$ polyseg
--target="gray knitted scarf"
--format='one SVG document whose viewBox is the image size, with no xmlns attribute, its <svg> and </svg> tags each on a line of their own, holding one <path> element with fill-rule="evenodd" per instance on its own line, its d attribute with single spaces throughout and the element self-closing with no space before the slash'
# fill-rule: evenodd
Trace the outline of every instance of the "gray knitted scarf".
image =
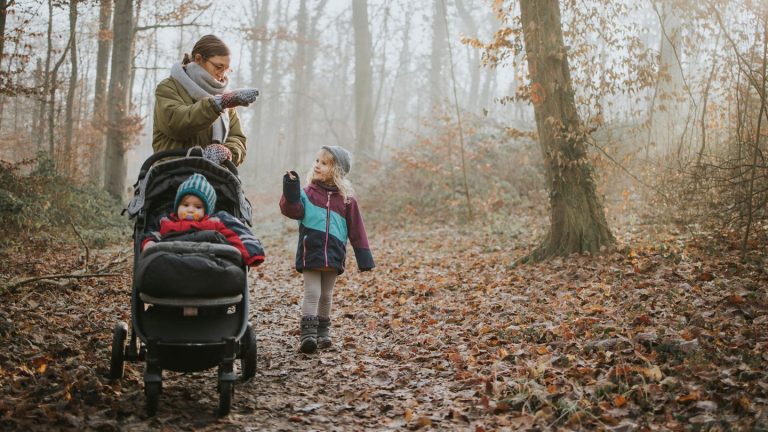
<svg viewBox="0 0 768 432">
<path fill-rule="evenodd" d="M 179 63 L 173 65 L 171 69 L 171 77 L 182 85 L 192 98 L 195 101 L 223 93 L 227 89 L 228 81 L 220 82 L 216 80 L 202 67 L 196 63 L 191 62 L 184 66 Z M 229 115 L 227 110 L 222 110 L 219 119 L 214 122 L 211 143 L 224 143 L 229 133 Z"/>
</svg>

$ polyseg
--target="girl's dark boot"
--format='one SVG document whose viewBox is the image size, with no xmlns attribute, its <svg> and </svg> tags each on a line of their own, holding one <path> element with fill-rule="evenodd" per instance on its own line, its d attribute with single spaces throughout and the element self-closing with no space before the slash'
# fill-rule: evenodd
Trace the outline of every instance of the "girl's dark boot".
<svg viewBox="0 0 768 432">
<path fill-rule="evenodd" d="M 318 347 L 321 349 L 325 349 L 330 348 L 332 344 L 330 336 L 330 326 L 331 322 L 330 318 L 326 317 L 318 317 L 317 339 Z"/>
<path fill-rule="evenodd" d="M 317 347 L 318 321 L 318 316 L 303 316 L 300 325 L 301 330 L 300 351 L 304 353 L 312 353 L 316 351 Z"/>
</svg>

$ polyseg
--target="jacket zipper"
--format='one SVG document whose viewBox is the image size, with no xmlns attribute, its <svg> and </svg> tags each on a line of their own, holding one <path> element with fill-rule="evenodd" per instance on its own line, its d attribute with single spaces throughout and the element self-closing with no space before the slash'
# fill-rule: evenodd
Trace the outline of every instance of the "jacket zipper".
<svg viewBox="0 0 768 432">
<path fill-rule="evenodd" d="M 304 235 L 303 242 L 303 267 L 306 268 L 306 243 L 307 235 Z"/>
<path fill-rule="evenodd" d="M 328 254 L 327 254 L 329 238 L 330 214 L 330 205 L 331 193 L 330 190 L 327 194 L 327 202 L 326 207 L 327 211 L 326 220 L 326 235 L 324 248 L 325 264 L 326 269 L 329 267 L 328 260 Z"/>
</svg>

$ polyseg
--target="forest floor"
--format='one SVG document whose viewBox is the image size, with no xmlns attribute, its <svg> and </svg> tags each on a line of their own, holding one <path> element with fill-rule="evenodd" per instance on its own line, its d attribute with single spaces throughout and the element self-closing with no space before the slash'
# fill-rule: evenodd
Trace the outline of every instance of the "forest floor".
<svg viewBox="0 0 768 432">
<path fill-rule="evenodd" d="M 302 279 L 292 268 L 296 231 L 295 223 L 280 220 L 257 228 L 269 257 L 264 265 L 250 272 L 251 316 L 259 340 L 258 369 L 255 378 L 237 384 L 231 414 L 217 419 L 216 370 L 186 374 L 166 372 L 157 416 L 145 415 L 141 363 L 127 363 L 123 380 L 108 380 L 111 329 L 117 320 L 130 321 L 131 248 L 129 243 L 89 252 L 88 272 L 114 273 L 118 276 L 34 281 L 0 294 L 0 429 L 7 430 L 417 430 L 768 430 L 768 277 L 764 231 L 746 263 L 740 261 L 737 238 L 718 238 L 671 228 L 646 236 L 618 232 L 620 246 L 599 256 L 574 256 L 533 265 L 511 266 L 525 251 L 505 239 L 530 245 L 534 233 L 509 234 L 485 228 L 371 228 L 371 243 L 378 266 L 373 272 L 359 273 L 350 257 L 348 273 L 339 278 L 334 298 L 333 327 L 334 347 L 308 356 L 297 351 Z M 1 252 L 0 286 L 32 276 L 76 272 L 84 268 L 84 251 L 31 243 Z M 539 221 L 521 220 L 520 226 L 542 225 Z"/>
</svg>

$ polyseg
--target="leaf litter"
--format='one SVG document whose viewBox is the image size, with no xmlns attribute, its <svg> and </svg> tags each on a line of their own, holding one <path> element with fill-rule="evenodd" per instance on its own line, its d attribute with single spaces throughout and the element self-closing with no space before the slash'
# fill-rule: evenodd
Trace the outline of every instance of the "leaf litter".
<svg viewBox="0 0 768 432">
<path fill-rule="evenodd" d="M 379 266 L 371 273 L 357 273 L 353 258 L 347 263 L 349 271 L 339 278 L 334 295 L 333 348 L 308 356 L 297 351 L 302 279 L 292 268 L 295 228 L 287 223 L 272 227 L 263 240 L 270 254 L 266 264 L 250 272 L 251 320 L 255 325 L 259 347 L 257 375 L 250 381 L 237 383 L 231 415 L 216 418 L 216 370 L 186 374 L 166 372 L 158 415 L 149 419 L 145 413 L 141 363 L 126 363 L 125 378 L 113 382 L 107 379 L 112 326 L 119 320 L 129 322 L 131 259 L 119 261 L 115 250 L 92 251 L 92 268 L 108 263 L 118 277 L 74 280 L 60 286 L 42 280 L 3 296 L 0 329 L 5 348 L 0 354 L 0 427 L 5 430 L 335 430 L 537 430 L 560 429 L 635 430 L 705 428 L 748 430 L 768 429 L 768 273 L 762 261 L 741 263 L 736 248 L 704 237 L 673 236 L 663 242 L 638 242 L 598 256 L 573 256 L 525 266 L 511 266 L 525 251 L 509 247 L 493 233 L 458 229 L 409 227 L 408 233 L 392 227 L 372 230 L 371 242 Z M 29 247 L 2 255 L 6 264 L 0 280 L 79 270 L 83 259 L 70 251 Z"/>
</svg>

